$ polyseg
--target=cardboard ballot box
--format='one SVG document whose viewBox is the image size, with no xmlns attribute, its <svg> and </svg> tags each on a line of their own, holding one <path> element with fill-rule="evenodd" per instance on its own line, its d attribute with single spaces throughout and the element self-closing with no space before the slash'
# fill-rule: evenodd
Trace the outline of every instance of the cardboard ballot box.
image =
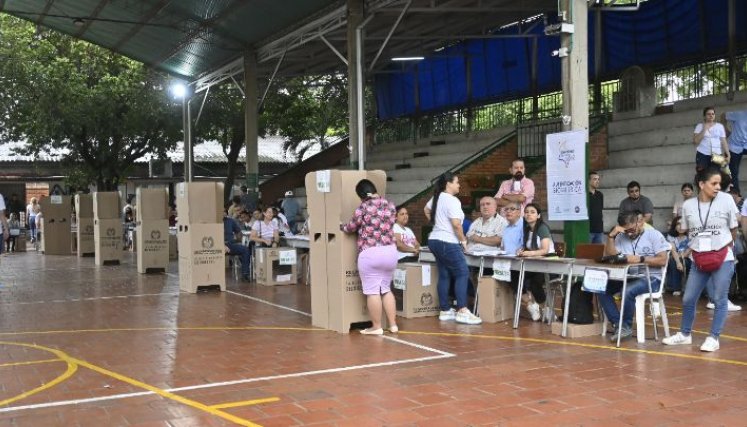
<svg viewBox="0 0 747 427">
<path fill-rule="evenodd" d="M 118 264 L 121 262 L 122 250 L 122 226 L 120 218 L 108 219 L 104 219 L 94 218 L 94 225 L 95 265 L 101 266 L 107 264 Z"/>
<path fill-rule="evenodd" d="M 514 318 L 515 300 L 515 295 L 509 283 L 498 281 L 491 277 L 484 276 L 479 278 L 478 291 L 477 289 L 479 315 L 485 323 L 496 323 Z"/>
<path fill-rule="evenodd" d="M 93 205 L 93 196 L 90 194 L 76 194 L 74 197 L 75 211 L 78 219 L 85 218 L 94 218 Z"/>
<path fill-rule="evenodd" d="M 42 232 L 41 249 L 45 255 L 70 255 L 72 243 L 71 227 L 72 201 L 71 196 L 54 195 L 42 199 L 40 203 L 42 211 L 42 226 L 40 231 Z"/>
<path fill-rule="evenodd" d="M 160 220 L 153 220 L 147 221 L 139 225 L 135 230 L 136 252 L 138 273 L 158 272 L 165 271 L 168 266 L 169 260 L 169 235 L 168 220 L 164 219 Z"/>
<path fill-rule="evenodd" d="M 590 324 L 576 324 L 568 323 L 567 338 L 578 338 L 599 335 L 601 335 L 603 324 L 602 322 L 595 322 Z M 552 322 L 551 332 L 556 335 L 561 335 L 562 327 L 562 321 L 563 320 Z"/>
<path fill-rule="evenodd" d="M 256 248 L 255 253 L 256 283 L 267 286 L 286 285 L 296 284 L 297 274 L 297 254 L 294 248 L 282 247 L 284 248 Z"/>
<path fill-rule="evenodd" d="M 212 286 L 219 285 L 222 292 L 226 289 L 225 272 L 225 247 L 223 243 L 223 224 L 202 224 L 195 223 L 191 224 L 179 224 L 178 229 L 178 260 L 180 289 L 194 294 L 200 286 Z"/>
<path fill-rule="evenodd" d="M 438 273 L 436 266 L 431 264 L 409 263 L 398 264 L 395 272 L 392 290 L 396 300 L 397 315 L 408 318 L 435 316 L 439 315 L 440 309 L 437 289 Z"/>
</svg>

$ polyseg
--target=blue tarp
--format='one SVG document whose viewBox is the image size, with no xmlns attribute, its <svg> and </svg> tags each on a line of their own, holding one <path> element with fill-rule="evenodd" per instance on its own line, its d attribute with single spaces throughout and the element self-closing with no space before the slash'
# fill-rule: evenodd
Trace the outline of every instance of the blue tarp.
<svg viewBox="0 0 747 427">
<path fill-rule="evenodd" d="M 531 38 L 503 38 L 467 41 L 447 48 L 432 57 L 400 68 L 393 68 L 375 76 L 375 89 L 379 119 L 387 119 L 414 114 L 448 110 L 471 104 L 481 104 L 532 95 L 531 80 L 531 55 L 533 42 Z M 666 65 L 726 56 L 728 49 L 727 0 L 650 0 L 642 3 L 640 10 L 633 12 L 602 12 L 603 55 L 602 77 L 613 79 L 629 66 L 636 65 L 658 68 Z M 541 93 L 559 90 L 561 86 L 560 60 L 550 54 L 560 47 L 560 39 L 556 36 L 544 36 L 541 22 L 528 32 L 538 35 L 537 92 Z M 747 3 L 739 0 L 736 4 L 737 45 L 739 53 L 747 51 Z M 589 14 L 589 76 L 591 82 L 594 72 L 594 34 L 596 14 L 592 10 Z M 520 30 L 516 25 L 497 32 L 497 34 L 517 34 Z M 548 16 L 557 15 L 551 11 Z"/>
</svg>

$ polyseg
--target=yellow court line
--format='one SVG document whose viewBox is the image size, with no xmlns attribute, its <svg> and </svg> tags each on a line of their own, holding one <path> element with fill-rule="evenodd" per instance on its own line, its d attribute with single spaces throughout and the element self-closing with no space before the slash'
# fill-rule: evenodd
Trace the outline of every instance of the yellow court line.
<svg viewBox="0 0 747 427">
<path fill-rule="evenodd" d="M 270 331 L 274 330 L 291 331 L 301 331 L 328 332 L 328 330 L 319 328 L 287 327 L 236 327 L 217 326 L 213 327 L 164 327 L 142 328 L 119 328 L 97 329 L 61 330 L 35 331 L 7 332 L 0 332 L 0 336 L 38 335 L 83 333 L 104 332 L 132 332 L 155 331 L 170 331 L 175 330 L 198 331 L 207 331 L 216 330 L 220 331 L 233 330 L 265 330 Z"/>
<path fill-rule="evenodd" d="M 221 404 L 213 405 L 209 406 L 214 409 L 224 409 L 238 407 L 254 405 L 265 403 L 277 402 L 281 399 L 277 397 L 273 397 L 271 398 L 267 398 L 242 401 Z"/>
<path fill-rule="evenodd" d="M 747 366 L 747 361 L 743 361 L 691 355 L 650 350 L 619 347 L 574 342 L 566 341 L 519 337 L 507 336 L 501 336 L 474 334 L 446 333 L 411 331 L 406 331 L 400 330 L 398 334 L 403 335 L 411 334 L 412 335 L 437 336 L 466 337 L 512 341 L 524 341 L 538 343 L 582 347 L 587 348 L 608 350 L 628 352 L 657 355 L 680 358 L 728 364 L 740 366 Z"/>
<path fill-rule="evenodd" d="M 0 364 L 0 368 L 5 367 L 22 366 L 24 365 L 43 364 L 43 363 L 60 362 L 64 360 L 57 358 L 55 359 L 51 359 L 32 361 L 19 362 Z"/>
<path fill-rule="evenodd" d="M 94 371 L 132 385 L 155 393 L 163 397 L 186 405 L 203 411 L 235 423 L 242 426 L 253 427 L 262 427 L 252 422 L 190 399 L 175 394 L 115 372 L 106 369 L 79 359 L 69 357 L 70 361 Z"/>
<path fill-rule="evenodd" d="M 51 381 L 36 388 L 7 399 L 0 401 L 0 406 L 5 406 L 48 389 L 55 386 L 71 377 L 77 370 L 78 366 L 65 358 L 66 355 L 61 351 L 46 347 L 33 344 L 2 342 L 0 340 L 0 345 L 10 345 L 26 347 L 53 353 L 61 360 L 67 361 L 67 368 L 65 372 Z"/>
</svg>

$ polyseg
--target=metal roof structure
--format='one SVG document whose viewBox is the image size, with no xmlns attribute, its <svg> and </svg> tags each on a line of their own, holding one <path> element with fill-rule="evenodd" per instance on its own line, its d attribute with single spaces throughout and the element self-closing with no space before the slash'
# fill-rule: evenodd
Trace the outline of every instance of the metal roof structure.
<svg viewBox="0 0 747 427">
<path fill-rule="evenodd" d="M 271 76 L 276 67 L 280 76 L 305 75 L 346 70 L 343 58 L 347 49 L 347 6 L 344 0 L 7 0 L 0 0 L 0 11 L 96 44 L 173 75 L 192 81 L 203 78 L 208 85 L 243 71 L 242 56 L 248 51 L 256 51 L 260 76 Z M 538 14 L 557 11 L 557 0 L 366 0 L 365 53 L 368 71 L 382 70 L 393 56 L 427 55 L 436 49 L 466 39 L 501 37 L 490 33 L 500 27 Z"/>
</svg>

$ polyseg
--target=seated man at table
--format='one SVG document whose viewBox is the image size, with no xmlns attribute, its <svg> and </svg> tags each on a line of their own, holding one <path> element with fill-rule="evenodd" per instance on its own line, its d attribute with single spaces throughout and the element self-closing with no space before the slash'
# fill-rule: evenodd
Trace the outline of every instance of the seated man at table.
<svg viewBox="0 0 747 427">
<path fill-rule="evenodd" d="M 236 220 L 228 215 L 227 206 L 224 212 L 223 222 L 224 228 L 224 243 L 229 251 L 228 255 L 236 255 L 240 257 L 241 263 L 241 271 L 242 280 L 246 281 L 250 281 L 250 271 L 251 253 L 249 248 L 237 242 L 237 238 L 241 239 L 241 229 Z"/>
<path fill-rule="evenodd" d="M 653 228 L 644 228 L 645 217 L 633 212 L 629 212 L 618 216 L 618 225 L 614 227 L 608 235 L 605 247 L 605 255 L 625 254 L 628 263 L 644 263 L 648 265 L 650 270 L 651 288 L 653 292 L 657 292 L 661 284 L 662 272 L 667 260 L 667 251 L 671 248 L 662 234 Z M 626 338 L 632 335 L 632 320 L 635 309 L 635 298 L 639 295 L 649 292 L 646 277 L 628 278 L 625 296 L 622 325 L 616 325 L 621 317 L 614 299 L 614 295 L 622 290 L 622 281 L 608 281 L 606 293 L 599 295 L 599 302 L 608 318 L 616 327 L 615 333 L 611 339 L 616 341 L 618 329 L 622 338 Z M 636 275 L 645 275 L 645 267 L 631 267 L 628 273 Z"/>
<path fill-rule="evenodd" d="M 473 222 L 466 234 L 467 242 L 467 252 L 487 251 L 498 249 L 501 243 L 503 231 L 508 224 L 506 220 L 501 216 L 497 214 L 497 203 L 494 197 L 485 196 L 480 201 L 480 217 Z"/>
</svg>

